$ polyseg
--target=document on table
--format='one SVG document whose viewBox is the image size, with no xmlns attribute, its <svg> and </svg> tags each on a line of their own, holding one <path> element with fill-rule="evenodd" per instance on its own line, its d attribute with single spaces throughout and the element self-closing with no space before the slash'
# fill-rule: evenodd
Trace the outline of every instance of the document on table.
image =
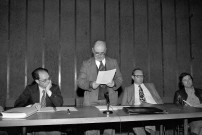
<svg viewBox="0 0 202 135">
<path fill-rule="evenodd" d="M 109 110 L 120 110 L 124 108 L 122 107 L 130 107 L 128 106 L 111 106 L 110 105 Z M 102 111 L 107 110 L 107 106 L 105 104 L 104 106 L 102 105 L 100 106 L 94 106 L 98 109 L 100 110 L 98 111 Z"/>
<path fill-rule="evenodd" d="M 115 74 L 116 70 L 117 69 L 113 69 L 111 70 L 103 71 L 99 71 L 98 74 L 97 78 L 96 83 L 101 84 L 106 84 L 111 83 Z"/>
<path fill-rule="evenodd" d="M 41 109 L 37 111 L 39 112 L 50 112 L 63 111 L 67 111 L 69 108 L 69 111 L 79 111 L 74 107 L 47 107 L 43 108 L 41 108 Z"/>
<path fill-rule="evenodd" d="M 189 106 L 198 108 L 202 108 L 202 104 L 193 105 L 188 102 L 184 100 L 182 101 Z"/>
</svg>

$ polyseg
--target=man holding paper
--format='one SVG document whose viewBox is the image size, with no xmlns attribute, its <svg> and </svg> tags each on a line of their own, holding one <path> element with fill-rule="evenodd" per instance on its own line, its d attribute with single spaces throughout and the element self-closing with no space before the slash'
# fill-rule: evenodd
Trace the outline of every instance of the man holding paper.
<svg viewBox="0 0 202 135">
<path fill-rule="evenodd" d="M 91 58 L 83 62 L 77 82 L 79 87 L 85 91 L 84 94 L 84 101 L 83 105 L 86 106 L 92 106 L 103 105 L 107 104 L 105 99 L 104 94 L 108 94 L 109 96 L 109 101 L 111 105 L 117 105 L 118 101 L 118 93 L 117 89 L 121 86 L 123 79 L 116 60 L 105 56 L 107 48 L 106 47 L 106 43 L 103 41 L 96 41 L 92 50 L 94 57 Z M 90 130 L 85 132 L 85 135 L 99 135 L 101 131 L 97 130 Z M 115 130 L 109 129 L 105 130 L 103 134 L 113 135 L 115 134 Z"/>
<path fill-rule="evenodd" d="M 107 91 L 109 95 L 110 104 L 115 105 L 117 105 L 118 99 L 118 93 L 117 89 L 121 86 L 123 79 L 116 60 L 105 56 L 107 48 L 106 47 L 106 43 L 103 41 L 96 41 L 92 50 L 94 57 L 91 58 L 83 62 L 83 64 L 80 70 L 80 73 L 77 81 L 78 85 L 81 89 L 85 90 L 84 95 L 84 106 L 89 106 L 94 105 L 92 106 L 99 105 L 105 105 L 106 103 L 104 96 L 104 95 Z M 108 77 L 111 77 L 111 80 L 102 84 L 99 82 L 103 79 L 101 74 L 97 79 L 97 75 L 100 73 L 98 72 L 103 72 L 104 76 L 109 75 Z M 110 71 L 110 76 L 108 73 L 104 73 L 106 70 L 106 72 Z"/>
</svg>

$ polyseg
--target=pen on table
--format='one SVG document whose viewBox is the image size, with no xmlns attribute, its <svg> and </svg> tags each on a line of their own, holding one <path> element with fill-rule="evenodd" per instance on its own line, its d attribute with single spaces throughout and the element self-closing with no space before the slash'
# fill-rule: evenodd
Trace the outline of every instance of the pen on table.
<svg viewBox="0 0 202 135">
<path fill-rule="evenodd" d="M 56 112 L 57 111 L 56 107 L 53 107 L 53 110 Z"/>
<path fill-rule="evenodd" d="M 181 100 L 187 104 L 187 105 L 192 106 L 190 103 L 184 100 Z"/>
<path fill-rule="evenodd" d="M 70 114 L 70 110 L 68 109 L 67 108 L 67 113 Z"/>
</svg>

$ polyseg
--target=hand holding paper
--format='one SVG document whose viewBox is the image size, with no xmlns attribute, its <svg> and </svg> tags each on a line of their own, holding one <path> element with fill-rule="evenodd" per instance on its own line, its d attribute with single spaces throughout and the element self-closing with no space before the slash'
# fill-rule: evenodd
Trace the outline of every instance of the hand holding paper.
<svg viewBox="0 0 202 135">
<path fill-rule="evenodd" d="M 111 69 L 113 70 L 103 71 L 99 71 L 98 74 L 97 78 L 96 83 L 101 84 L 107 84 L 111 83 L 115 74 L 116 70 L 117 69 Z"/>
</svg>

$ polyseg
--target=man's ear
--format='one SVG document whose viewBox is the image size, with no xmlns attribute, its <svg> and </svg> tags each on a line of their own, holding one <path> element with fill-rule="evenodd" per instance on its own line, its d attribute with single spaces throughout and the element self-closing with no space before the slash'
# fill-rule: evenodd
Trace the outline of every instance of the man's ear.
<svg viewBox="0 0 202 135">
<path fill-rule="evenodd" d="M 36 83 L 39 84 L 39 80 L 35 80 Z"/>
<path fill-rule="evenodd" d="M 134 76 L 133 75 L 131 76 L 134 81 Z"/>
</svg>

